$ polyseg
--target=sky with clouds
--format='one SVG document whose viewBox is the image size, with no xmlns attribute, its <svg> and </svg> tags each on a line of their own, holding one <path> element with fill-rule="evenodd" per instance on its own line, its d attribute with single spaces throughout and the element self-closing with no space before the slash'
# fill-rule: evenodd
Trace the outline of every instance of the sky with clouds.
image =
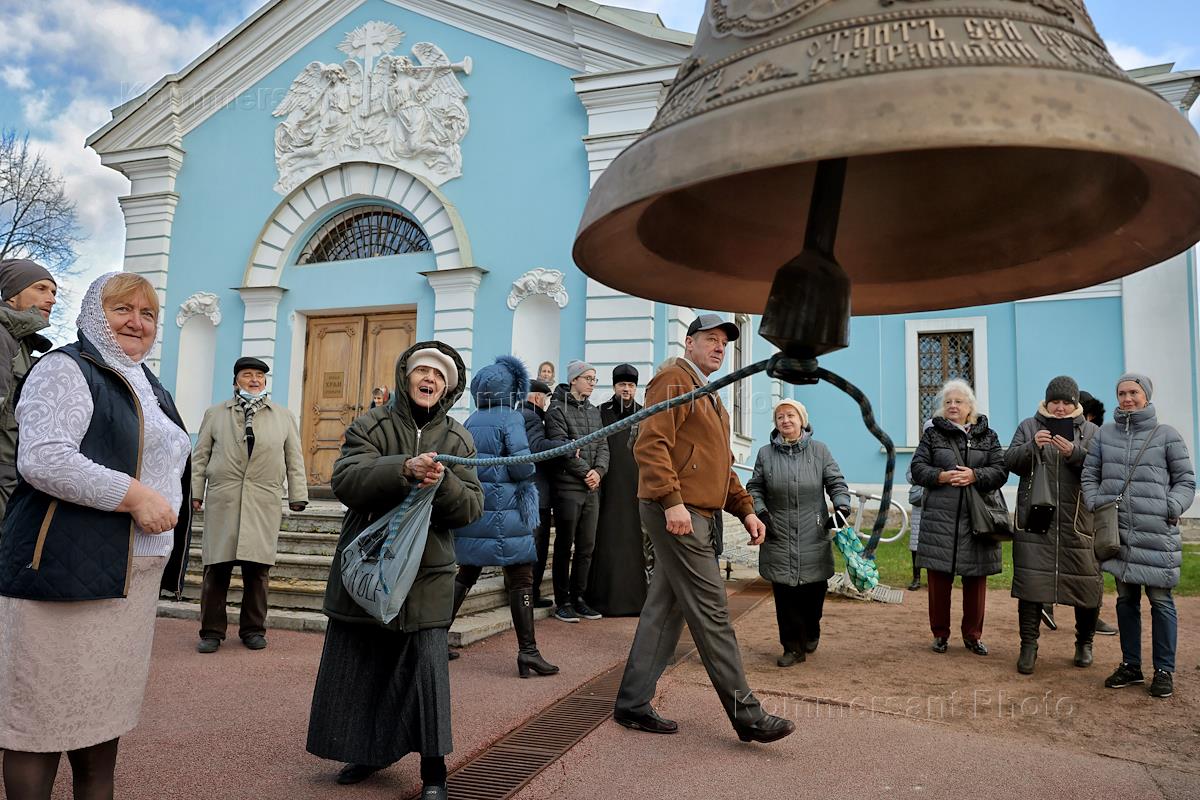
<svg viewBox="0 0 1200 800">
<path fill-rule="evenodd" d="M 69 192 L 77 202 L 83 238 L 78 266 L 90 275 L 120 267 L 123 251 L 123 221 L 116 198 L 128 191 L 127 179 L 101 166 L 95 153 L 84 148 L 84 138 L 109 120 L 111 108 L 137 95 L 164 75 L 181 69 L 260 6 L 261 0 L 0 0 L 0 125 L 29 134 L 32 143 L 67 180 Z M 1179 69 L 1200 69 L 1200 2 L 1196 0 L 1088 0 L 1087 7 L 1118 62 L 1127 68 L 1174 61 Z M 656 12 L 669 27 L 694 32 L 703 6 L 702 0 L 625 0 L 611 3 Z M 1200 107 L 1192 115 L 1200 125 Z"/>
</svg>

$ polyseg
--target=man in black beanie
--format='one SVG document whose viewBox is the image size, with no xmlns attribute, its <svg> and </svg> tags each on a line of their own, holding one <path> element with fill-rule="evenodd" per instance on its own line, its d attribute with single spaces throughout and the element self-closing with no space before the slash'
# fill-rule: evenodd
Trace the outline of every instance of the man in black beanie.
<svg viewBox="0 0 1200 800">
<path fill-rule="evenodd" d="M 50 272 L 40 265 L 27 259 L 0 260 L 0 310 L 0 520 L 4 515 L 7 503 L 17 483 L 16 465 L 18 432 L 15 411 L 21 385 L 36 361 L 33 352 L 47 352 L 53 347 L 52 343 L 38 332 L 49 326 L 49 317 L 56 302 L 57 284 Z"/>
</svg>

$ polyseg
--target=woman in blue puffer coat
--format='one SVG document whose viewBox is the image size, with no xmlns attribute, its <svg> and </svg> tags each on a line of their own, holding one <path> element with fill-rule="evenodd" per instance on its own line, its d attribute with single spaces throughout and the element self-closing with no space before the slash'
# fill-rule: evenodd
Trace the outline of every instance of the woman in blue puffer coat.
<svg viewBox="0 0 1200 800">
<path fill-rule="evenodd" d="M 543 659 L 537 648 L 534 629 L 532 591 L 533 567 L 537 558 L 534 531 L 540 521 L 534 464 L 526 463 L 507 466 L 479 468 L 478 473 L 485 497 L 483 517 L 469 525 L 454 531 L 456 558 L 459 568 L 455 581 L 454 616 L 485 566 L 503 566 L 509 597 L 509 603 L 519 647 L 517 664 L 520 677 L 555 674 L 559 669 Z M 523 414 L 516 408 L 529 392 L 529 380 L 526 368 L 518 358 L 500 355 L 494 363 L 479 370 L 471 382 L 470 389 L 477 409 L 464 423 L 475 442 L 479 458 L 526 455 L 530 453 Z"/>
</svg>

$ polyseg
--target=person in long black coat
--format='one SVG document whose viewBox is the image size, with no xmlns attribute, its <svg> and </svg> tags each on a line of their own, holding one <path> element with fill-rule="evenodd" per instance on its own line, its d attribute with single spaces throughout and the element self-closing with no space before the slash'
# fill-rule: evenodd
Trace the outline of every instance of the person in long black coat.
<svg viewBox="0 0 1200 800">
<path fill-rule="evenodd" d="M 991 492 L 1003 486 L 1008 478 L 1002 447 L 983 414 L 977 414 L 975 396 L 970 386 L 961 380 L 951 380 L 941 391 L 941 407 L 925 430 L 911 463 L 912 480 L 927 490 L 923 501 L 917 563 L 928 572 L 930 627 L 934 637 L 933 652 L 945 653 L 949 644 L 951 592 L 955 575 L 963 578 L 963 615 L 961 627 L 965 647 L 980 656 L 989 654 L 981 640 L 986 598 L 986 576 L 1002 572 L 1001 546 L 972 534 L 966 491 Z"/>
<path fill-rule="evenodd" d="M 629 445 L 630 429 L 608 436 L 609 470 L 601 487 L 599 521 L 586 598 L 589 604 L 605 616 L 639 616 L 645 600 L 647 588 L 642 533 L 637 500 L 638 468 Z M 639 374 L 631 364 L 620 364 L 613 371 L 614 397 L 600 407 L 602 423 L 606 426 L 632 415 L 643 408 L 635 399 Z"/>
<path fill-rule="evenodd" d="M 537 557 L 533 571 L 533 603 L 535 608 L 545 608 L 554 605 L 549 599 L 541 597 L 541 588 L 549 551 L 550 532 L 552 527 L 553 487 L 550 477 L 554 470 L 560 468 L 559 459 L 536 463 L 535 479 L 539 500 L 539 524 L 534 533 L 536 545 Z M 551 392 L 550 385 L 539 379 L 530 382 L 530 392 L 519 408 L 523 416 L 530 451 L 535 454 L 544 452 L 569 443 L 569 439 L 555 440 L 547 438 L 545 428 L 545 414 Z M 544 375 L 545 368 L 549 362 L 544 362 L 541 369 Z"/>
</svg>

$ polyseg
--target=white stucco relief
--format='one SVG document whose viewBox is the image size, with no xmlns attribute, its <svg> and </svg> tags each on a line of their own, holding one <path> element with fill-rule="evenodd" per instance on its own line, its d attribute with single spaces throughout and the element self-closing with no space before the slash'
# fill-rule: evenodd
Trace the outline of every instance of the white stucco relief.
<svg viewBox="0 0 1200 800">
<path fill-rule="evenodd" d="M 190 318 L 197 316 L 206 316 L 214 327 L 220 324 L 222 318 L 218 295 L 206 292 L 196 292 L 185 300 L 180 306 L 176 319 L 177 326 L 182 328 Z"/>
<path fill-rule="evenodd" d="M 536 268 L 525 273 L 514 282 L 506 303 L 510 310 L 515 310 L 522 300 L 533 295 L 545 295 L 555 302 L 560 309 L 568 305 L 569 297 L 564 285 L 565 275 L 562 271 Z"/>
<path fill-rule="evenodd" d="M 299 74 L 273 115 L 284 119 L 276 127 L 275 144 L 278 180 L 274 190 L 285 195 L 311 176 L 337 164 L 352 161 L 385 163 L 424 178 L 436 186 L 462 174 L 461 142 L 469 129 L 469 117 L 465 102 L 467 94 L 454 73 L 470 74 L 473 65 L 469 56 L 453 64 L 439 46 L 423 41 L 412 46 L 413 57 L 390 54 L 403 40 L 405 33 L 388 22 L 372 21 L 348 33 L 338 49 L 351 57 L 340 63 L 312 62 Z"/>
</svg>

